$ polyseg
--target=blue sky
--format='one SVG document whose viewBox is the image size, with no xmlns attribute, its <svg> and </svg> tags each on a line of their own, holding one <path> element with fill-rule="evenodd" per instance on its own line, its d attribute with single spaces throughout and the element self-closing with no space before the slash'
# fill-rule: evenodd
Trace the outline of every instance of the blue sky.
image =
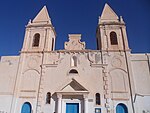
<svg viewBox="0 0 150 113">
<path fill-rule="evenodd" d="M 150 34 L 149 36 L 150 30 L 150 0 L 8 0 L 0 1 L 0 26 L 1 24 L 0 31 L 0 56 L 9 55 L 18 55 L 20 50 L 21 50 L 24 37 L 25 27 L 29 20 L 29 19 L 33 19 L 42 8 L 45 4 L 47 6 L 48 10 L 57 34 L 56 49 L 64 49 L 64 42 L 68 40 L 68 34 L 73 33 L 82 33 L 82 41 L 86 41 L 86 49 L 96 49 L 96 38 L 95 34 L 96 32 L 96 28 L 98 24 L 98 18 L 101 14 L 105 3 L 108 3 L 117 14 L 119 16 L 123 16 L 125 22 L 127 27 L 127 32 L 129 43 L 130 49 L 131 47 L 133 53 L 138 52 L 142 53 L 146 53 L 150 52 Z"/>
</svg>

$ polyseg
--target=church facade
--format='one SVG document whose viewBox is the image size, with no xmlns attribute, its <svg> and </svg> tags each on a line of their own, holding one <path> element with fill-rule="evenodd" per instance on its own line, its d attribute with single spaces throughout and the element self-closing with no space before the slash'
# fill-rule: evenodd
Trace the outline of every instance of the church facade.
<svg viewBox="0 0 150 113">
<path fill-rule="evenodd" d="M 108 4 L 105 4 L 102 14 L 100 18 L 96 32 L 97 46 L 97 50 L 92 50 L 86 49 L 86 43 L 80 41 L 81 37 L 81 34 L 68 34 L 69 40 L 64 43 L 64 50 L 55 50 L 56 33 L 51 21 L 47 10 L 45 6 L 43 8 L 33 20 L 34 21 L 29 21 L 25 31 L 24 43 L 19 56 L 2 56 L 0 62 L 0 113 L 150 113 L 150 54 L 132 54 L 128 44 L 125 22 L 124 22 L 122 17 L 118 17 Z"/>
</svg>

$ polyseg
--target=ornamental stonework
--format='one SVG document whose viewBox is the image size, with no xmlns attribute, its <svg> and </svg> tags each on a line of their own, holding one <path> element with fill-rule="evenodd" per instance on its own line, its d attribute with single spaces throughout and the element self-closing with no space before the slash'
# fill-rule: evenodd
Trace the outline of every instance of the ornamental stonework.
<svg viewBox="0 0 150 113">
<path fill-rule="evenodd" d="M 65 48 L 65 50 L 84 50 L 85 48 L 85 42 L 81 42 L 80 40 L 81 38 L 81 34 L 69 34 L 69 42 L 65 42 L 65 46 L 64 44 Z"/>
</svg>

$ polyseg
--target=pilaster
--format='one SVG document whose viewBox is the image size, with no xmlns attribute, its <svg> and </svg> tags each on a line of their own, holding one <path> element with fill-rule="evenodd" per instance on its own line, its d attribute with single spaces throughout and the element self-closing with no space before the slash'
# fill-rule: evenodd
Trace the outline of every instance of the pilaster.
<svg viewBox="0 0 150 113">
<path fill-rule="evenodd" d="M 62 94 L 57 94 L 58 104 L 57 109 L 57 113 L 61 113 L 62 111 Z"/>
<path fill-rule="evenodd" d="M 46 66 L 41 65 L 41 74 L 39 86 L 37 100 L 37 113 L 39 113 L 43 112 L 43 107 L 42 106 L 44 103 L 43 99 L 43 95 L 44 85 L 43 87 L 44 83 L 44 78 Z"/>
</svg>

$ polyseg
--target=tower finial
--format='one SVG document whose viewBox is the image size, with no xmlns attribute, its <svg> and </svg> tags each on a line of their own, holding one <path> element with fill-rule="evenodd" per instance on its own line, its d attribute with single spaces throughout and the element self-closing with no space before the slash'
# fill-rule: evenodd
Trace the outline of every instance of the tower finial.
<svg viewBox="0 0 150 113">
<path fill-rule="evenodd" d="M 122 16 L 120 16 L 120 21 L 121 23 L 125 23 Z"/>
<path fill-rule="evenodd" d="M 31 24 L 31 19 L 29 19 L 28 25 Z"/>
</svg>

